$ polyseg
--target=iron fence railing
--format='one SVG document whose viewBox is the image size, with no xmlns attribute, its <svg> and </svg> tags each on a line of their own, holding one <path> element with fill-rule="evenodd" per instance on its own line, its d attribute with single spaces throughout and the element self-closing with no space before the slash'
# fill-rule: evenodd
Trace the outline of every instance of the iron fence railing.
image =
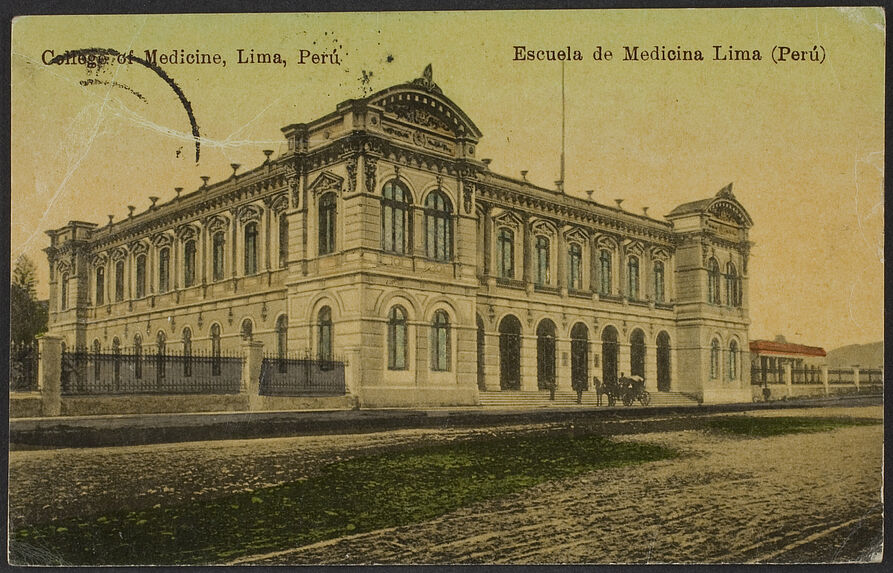
<svg viewBox="0 0 893 573">
<path fill-rule="evenodd" d="M 39 346 L 35 341 L 28 343 L 12 343 L 10 347 L 9 380 L 9 390 L 15 392 L 21 392 L 36 391 L 38 387 Z"/>
<path fill-rule="evenodd" d="M 883 369 L 866 369 L 864 370 L 860 370 L 860 385 L 883 385 Z"/>
<path fill-rule="evenodd" d="M 62 354 L 62 394 L 67 395 L 135 394 L 237 394 L 241 389 L 242 357 L 236 353 L 186 352 L 155 352 L 126 350 L 99 351 L 79 349 Z"/>
<path fill-rule="evenodd" d="M 854 371 L 852 368 L 845 368 L 843 369 L 829 369 L 828 374 L 829 384 L 855 384 Z"/>
<path fill-rule="evenodd" d="M 334 396 L 346 394 L 345 375 L 346 360 L 289 356 L 282 356 L 274 354 L 265 354 L 262 365 L 259 391 L 261 395 L 274 396 Z"/>
<path fill-rule="evenodd" d="M 821 370 L 810 368 L 796 368 L 791 370 L 792 384 L 823 384 Z"/>
</svg>

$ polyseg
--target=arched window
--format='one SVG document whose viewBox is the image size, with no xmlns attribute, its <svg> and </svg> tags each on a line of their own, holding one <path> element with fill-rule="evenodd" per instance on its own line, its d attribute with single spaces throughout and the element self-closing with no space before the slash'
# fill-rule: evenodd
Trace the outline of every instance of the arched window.
<svg viewBox="0 0 893 573">
<path fill-rule="evenodd" d="M 96 289 L 95 297 L 97 306 L 104 304 L 105 276 L 104 278 L 104 267 L 98 267 L 96 270 Z"/>
<path fill-rule="evenodd" d="M 125 272 L 125 265 L 123 260 L 118 260 L 115 264 L 115 298 L 116 302 L 121 302 L 124 298 Z"/>
<path fill-rule="evenodd" d="M 61 282 L 60 292 L 60 309 L 64 311 L 68 309 L 68 303 L 69 295 L 68 297 L 69 285 L 69 274 L 66 272 L 61 275 L 60 284 Z"/>
<path fill-rule="evenodd" d="M 730 306 L 739 306 L 740 302 L 739 279 L 736 267 L 733 263 L 729 262 L 726 266 L 726 273 L 725 277 L 726 283 L 726 303 Z"/>
<path fill-rule="evenodd" d="M 639 300 L 639 259 L 635 256 L 629 256 L 627 263 L 627 294 L 630 299 L 635 300 Z"/>
<path fill-rule="evenodd" d="M 192 355 L 192 333 L 190 328 L 187 327 L 183 329 L 182 337 L 183 349 L 183 375 L 187 377 L 192 376 L 192 363 L 191 359 Z"/>
<path fill-rule="evenodd" d="M 244 231 L 244 271 L 246 276 L 256 274 L 258 269 L 257 262 L 257 224 L 253 222 L 246 225 Z"/>
<path fill-rule="evenodd" d="M 662 261 L 655 261 L 653 268 L 654 290 L 654 298 L 655 302 L 661 303 L 665 301 L 665 288 L 664 265 Z"/>
<path fill-rule="evenodd" d="M 333 328 L 331 308 L 328 306 L 324 306 L 319 310 L 318 317 L 318 358 L 321 360 L 332 360 L 333 356 Z"/>
<path fill-rule="evenodd" d="M 431 368 L 435 371 L 449 371 L 451 366 L 450 325 L 448 314 L 444 310 L 439 310 L 434 314 L 432 326 L 431 355 Z"/>
<path fill-rule="evenodd" d="M 195 240 L 187 240 L 184 246 L 184 287 L 190 287 L 194 285 L 196 280 L 196 244 Z"/>
<path fill-rule="evenodd" d="M 221 281 L 224 277 L 225 255 L 225 236 L 223 231 L 218 231 L 213 236 L 212 242 L 213 244 L 212 251 L 213 270 L 212 275 L 214 281 Z"/>
<path fill-rule="evenodd" d="M 606 249 L 601 249 L 599 255 L 600 268 L 599 283 L 599 293 L 605 295 L 610 295 L 612 291 L 612 255 L 610 251 Z"/>
<path fill-rule="evenodd" d="M 543 236 L 537 236 L 535 246 L 536 263 L 535 268 L 535 284 L 540 285 L 545 285 L 550 283 L 550 244 L 549 239 Z"/>
<path fill-rule="evenodd" d="M 568 288 L 572 290 L 578 290 L 582 289 L 582 247 L 577 243 L 570 243 L 568 250 Z"/>
<path fill-rule="evenodd" d="M 170 249 L 167 247 L 163 247 L 159 252 L 159 292 L 164 293 L 168 291 L 170 287 Z"/>
<path fill-rule="evenodd" d="M 411 198 L 408 190 L 400 181 L 392 180 L 384 184 L 381 204 L 382 208 L 382 249 L 387 252 L 402 254 L 406 253 L 411 242 L 411 220 L 408 215 Z"/>
<path fill-rule="evenodd" d="M 733 381 L 738 379 L 738 344 L 736 340 L 732 340 L 729 345 L 728 368 L 728 379 Z"/>
<path fill-rule="evenodd" d="M 711 342 L 710 355 L 710 379 L 717 379 L 719 375 L 720 361 L 720 345 L 718 340 L 714 338 Z"/>
<path fill-rule="evenodd" d="M 279 217 L 279 245 L 279 268 L 285 268 L 288 263 L 289 235 L 289 226 L 288 219 L 284 211 Z"/>
<path fill-rule="evenodd" d="M 720 276 L 720 272 L 718 262 L 712 257 L 708 262 L 708 303 L 713 304 L 720 304 L 720 292 L 719 288 Z"/>
<path fill-rule="evenodd" d="M 507 228 L 500 228 L 497 234 L 497 270 L 499 277 L 509 279 L 514 279 L 514 235 L 513 231 Z"/>
<path fill-rule="evenodd" d="M 388 370 L 403 370 L 407 369 L 407 322 L 406 311 L 400 306 L 395 306 L 390 309 L 388 320 Z"/>
<path fill-rule="evenodd" d="M 135 378 L 140 379 L 142 378 L 142 336 L 138 333 L 134 335 L 133 349 L 134 351 L 134 372 Z"/>
<path fill-rule="evenodd" d="M 136 257 L 136 286 L 135 291 L 136 298 L 144 298 L 146 294 L 146 254 L 141 254 Z"/>
<path fill-rule="evenodd" d="M 221 375 L 221 329 L 219 324 L 215 323 L 210 328 L 211 345 L 212 363 L 212 375 L 217 376 Z"/>
<path fill-rule="evenodd" d="M 433 191 L 428 196 L 425 202 L 426 234 L 427 257 L 439 261 L 450 261 L 452 253 L 452 208 L 451 203 L 447 196 L 441 191 Z"/>
<path fill-rule="evenodd" d="M 337 197 L 335 193 L 330 192 L 323 195 L 319 201 L 319 231 L 318 235 L 319 241 L 319 255 L 324 255 L 333 253 L 335 249 Z"/>
<path fill-rule="evenodd" d="M 252 340 L 253 336 L 253 323 L 250 318 L 245 318 L 241 324 L 241 329 L 240 329 L 242 340 Z"/>
</svg>

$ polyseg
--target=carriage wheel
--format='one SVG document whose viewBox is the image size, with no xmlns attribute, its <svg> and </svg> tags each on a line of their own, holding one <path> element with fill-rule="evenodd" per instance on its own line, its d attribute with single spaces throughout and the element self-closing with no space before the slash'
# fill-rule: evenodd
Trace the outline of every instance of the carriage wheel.
<svg viewBox="0 0 893 573">
<path fill-rule="evenodd" d="M 624 405 L 628 407 L 632 405 L 634 400 L 632 395 L 629 393 L 625 393 L 622 397 L 622 401 Z"/>
<path fill-rule="evenodd" d="M 642 393 L 639 398 L 640 403 L 644 406 L 648 406 L 650 403 L 651 399 L 650 395 L 647 391 L 643 390 Z"/>
</svg>

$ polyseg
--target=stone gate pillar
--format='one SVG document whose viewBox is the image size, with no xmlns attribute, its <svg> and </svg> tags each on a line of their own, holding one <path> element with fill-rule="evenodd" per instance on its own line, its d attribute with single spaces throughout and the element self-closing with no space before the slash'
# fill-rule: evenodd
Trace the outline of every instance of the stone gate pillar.
<svg viewBox="0 0 893 573">
<path fill-rule="evenodd" d="M 43 416 L 59 416 L 61 412 L 61 385 L 62 363 L 62 337 L 50 334 L 46 334 L 38 338 L 39 354 L 38 379 L 38 389 L 41 394 Z"/>
<path fill-rule="evenodd" d="M 824 393 L 826 396 L 829 395 L 829 384 L 828 365 L 821 365 L 821 376 L 822 382 L 824 389 Z"/>
<path fill-rule="evenodd" d="M 783 363 L 784 381 L 786 388 L 787 397 L 792 397 L 792 365 L 788 362 Z"/>
<path fill-rule="evenodd" d="M 243 354 L 244 358 L 243 364 L 241 384 L 241 392 L 247 395 L 248 401 L 248 410 L 254 410 L 260 409 L 261 404 L 260 389 L 259 391 L 261 370 L 263 359 L 263 343 L 258 340 L 247 340 L 242 343 Z"/>
</svg>

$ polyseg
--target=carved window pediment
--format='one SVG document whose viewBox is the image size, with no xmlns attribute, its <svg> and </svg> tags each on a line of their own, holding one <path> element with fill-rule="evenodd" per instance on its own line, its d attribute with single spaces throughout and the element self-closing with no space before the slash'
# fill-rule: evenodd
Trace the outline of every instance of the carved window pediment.
<svg viewBox="0 0 893 573">
<path fill-rule="evenodd" d="M 504 226 L 516 230 L 520 228 L 522 224 L 521 218 L 513 212 L 509 211 L 504 211 L 493 218 L 495 226 Z"/>
<path fill-rule="evenodd" d="M 112 260 L 116 261 L 125 259 L 127 255 L 127 250 L 123 247 L 118 247 L 111 252 L 110 256 Z"/>
<path fill-rule="evenodd" d="M 655 247 L 651 249 L 650 255 L 652 259 L 657 260 L 669 260 L 669 254 L 667 250 L 661 247 Z"/>
<path fill-rule="evenodd" d="M 573 227 L 564 233 L 565 240 L 568 242 L 577 242 L 585 245 L 589 237 L 588 233 L 584 230 L 578 227 Z"/>
<path fill-rule="evenodd" d="M 157 247 L 161 247 L 170 246 L 172 243 L 172 239 L 170 235 L 166 233 L 162 233 L 155 235 L 152 239 L 152 243 Z"/>
<path fill-rule="evenodd" d="M 136 241 L 130 244 L 130 250 L 134 255 L 143 254 L 148 252 L 148 248 L 147 244 L 143 241 Z"/>
<path fill-rule="evenodd" d="M 197 236 L 197 232 L 194 226 L 189 224 L 180 226 L 177 230 L 177 237 L 182 241 L 190 240 L 195 238 Z"/>
<path fill-rule="evenodd" d="M 554 237 L 557 233 L 557 228 L 550 222 L 542 219 L 534 221 L 531 225 L 531 230 L 534 235 L 544 235 L 548 237 Z"/>
<path fill-rule="evenodd" d="M 625 250 L 628 254 L 637 255 L 642 255 L 645 250 L 644 245 L 640 241 L 634 240 L 625 245 Z"/>
<path fill-rule="evenodd" d="M 602 234 L 597 237 L 596 244 L 599 249 L 606 249 L 614 252 L 617 248 L 617 243 L 615 239 L 608 235 Z"/>
<path fill-rule="evenodd" d="M 211 218 L 206 226 L 211 234 L 221 231 L 225 231 L 229 227 L 229 222 L 227 218 L 218 215 Z"/>
<path fill-rule="evenodd" d="M 239 212 L 239 221 L 244 224 L 247 223 L 260 220 L 262 212 L 262 209 L 259 205 L 249 204 L 242 207 Z"/>
<path fill-rule="evenodd" d="M 345 179 L 329 171 L 324 171 L 308 186 L 308 190 L 316 197 L 328 191 L 334 191 L 338 193 L 342 192 L 344 181 Z"/>
</svg>

